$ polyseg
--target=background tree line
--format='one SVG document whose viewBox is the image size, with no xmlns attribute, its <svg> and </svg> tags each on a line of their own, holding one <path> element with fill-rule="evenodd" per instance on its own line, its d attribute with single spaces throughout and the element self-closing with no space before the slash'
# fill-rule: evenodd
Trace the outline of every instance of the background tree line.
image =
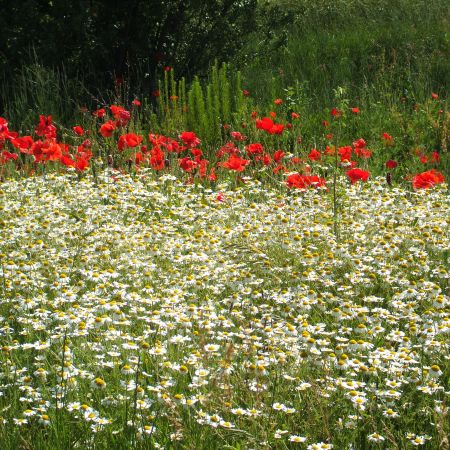
<svg viewBox="0 0 450 450">
<path fill-rule="evenodd" d="M 0 68 L 4 77 L 10 77 L 23 66 L 37 61 L 47 67 L 64 67 L 68 77 L 81 76 L 89 86 L 97 87 L 115 78 L 119 79 L 125 76 L 142 76 L 153 77 L 159 66 L 176 66 L 178 74 L 188 76 L 203 71 L 213 59 L 228 60 L 242 46 L 246 35 L 255 28 L 256 0 L 129 0 L 125 2 L 116 0 L 24 0 L 18 1 L 0 0 Z"/>
<path fill-rule="evenodd" d="M 242 84 L 259 102 L 267 102 L 275 96 L 291 96 L 295 85 L 296 101 L 320 108 L 332 101 L 336 89 L 343 86 L 353 98 L 364 99 L 368 103 L 402 97 L 413 103 L 433 90 L 445 96 L 448 90 L 450 74 L 450 3 L 446 0 L 271 0 L 130 0 L 126 2 L 115 0 L 24 0 L 18 1 L 0 0 L 0 113 L 22 122 L 37 111 L 51 113 L 63 119 L 72 120 L 73 106 L 105 104 L 116 94 L 114 89 L 125 79 L 129 96 L 149 96 L 164 76 L 164 67 L 173 67 L 177 78 L 185 77 L 188 84 L 198 75 L 205 79 L 215 60 L 227 62 L 242 72 Z"/>
</svg>

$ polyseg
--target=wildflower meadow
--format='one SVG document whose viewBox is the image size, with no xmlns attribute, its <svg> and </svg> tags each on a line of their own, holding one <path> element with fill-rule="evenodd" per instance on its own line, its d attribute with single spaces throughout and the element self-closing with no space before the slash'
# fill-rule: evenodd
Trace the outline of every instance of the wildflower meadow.
<svg viewBox="0 0 450 450">
<path fill-rule="evenodd" d="M 395 65 L 383 64 L 372 84 L 330 86 L 325 79 L 307 81 L 307 68 L 295 82 L 280 68 L 277 77 L 263 77 L 270 60 L 253 61 L 259 73 L 212 60 L 204 73 L 176 75 L 184 59 L 170 61 L 158 55 L 152 88 L 140 92 L 128 79 L 116 76 L 111 90 L 89 97 L 58 97 L 68 78 L 38 64 L 24 68 L 0 115 L 0 449 L 227 449 L 379 450 L 449 449 L 450 339 L 450 159 L 448 151 L 450 120 L 446 83 L 436 83 L 445 67 L 426 59 L 408 67 L 425 77 L 420 89 L 411 81 L 406 90 Z M 316 12 L 280 2 L 288 17 L 300 24 Z M 270 61 L 291 61 L 296 50 L 290 40 Z M 273 19 L 269 1 L 254 19 L 261 25 Z M 305 46 L 324 36 L 305 30 Z M 243 51 L 250 52 L 255 37 L 252 33 Z M 281 40 L 284 25 L 273 18 Z M 187 50 L 179 43 L 179 54 L 186 58 Z M 53 95 L 47 90 L 51 80 L 55 81 Z"/>
</svg>

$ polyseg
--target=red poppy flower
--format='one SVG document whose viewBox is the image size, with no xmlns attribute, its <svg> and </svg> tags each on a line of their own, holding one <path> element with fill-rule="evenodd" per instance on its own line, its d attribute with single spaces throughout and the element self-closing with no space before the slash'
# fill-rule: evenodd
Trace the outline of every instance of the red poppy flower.
<svg viewBox="0 0 450 450">
<path fill-rule="evenodd" d="M 278 150 L 274 152 L 273 157 L 274 161 L 278 163 L 283 157 L 285 154 L 282 150 Z"/>
<path fill-rule="evenodd" d="M 198 163 L 192 160 L 188 157 L 178 159 L 180 167 L 185 171 L 185 172 L 190 173 L 197 167 Z"/>
<path fill-rule="evenodd" d="M 35 152 L 34 154 L 36 161 L 56 161 L 60 160 L 60 159 L 63 154 L 63 146 L 59 144 L 54 141 L 45 141 L 40 143 L 40 145 L 35 147 Z"/>
<path fill-rule="evenodd" d="M 85 139 L 82 143 L 81 145 L 84 147 L 90 147 L 92 144 L 90 140 L 89 139 Z"/>
<path fill-rule="evenodd" d="M 435 151 L 431 153 L 431 162 L 438 164 L 440 161 L 440 156 L 438 152 Z"/>
<path fill-rule="evenodd" d="M 337 117 L 335 118 L 342 116 L 342 112 L 336 108 L 334 107 L 333 107 L 330 112 L 330 115 L 333 117 Z"/>
<path fill-rule="evenodd" d="M 11 141 L 15 139 L 19 136 L 17 132 L 9 131 L 7 125 L 0 125 L 0 147 L 1 149 L 4 144 L 6 139 L 10 140 Z"/>
<path fill-rule="evenodd" d="M 250 162 L 250 160 L 247 160 L 243 159 L 236 155 L 230 155 L 229 159 L 221 164 L 221 166 L 230 170 L 233 170 L 237 172 L 242 172 L 245 168 Z"/>
<path fill-rule="evenodd" d="M 118 146 L 119 151 L 123 151 L 126 148 L 132 148 L 136 147 L 142 142 L 143 138 L 140 136 L 133 133 L 127 133 L 129 134 L 122 135 L 119 137 Z"/>
<path fill-rule="evenodd" d="M 99 132 L 104 138 L 111 137 L 116 127 L 115 123 L 112 121 L 108 121 L 101 125 Z"/>
<path fill-rule="evenodd" d="M 251 93 L 247 90 L 243 90 L 242 93 L 244 97 L 248 97 L 250 94 Z"/>
<path fill-rule="evenodd" d="M 308 185 L 303 176 L 297 173 L 296 174 L 292 174 L 288 176 L 286 180 L 286 184 L 291 188 L 303 188 L 303 189 L 307 188 Z"/>
<path fill-rule="evenodd" d="M 97 110 L 92 112 L 92 115 L 98 118 L 103 118 L 106 114 L 106 110 L 103 108 L 101 108 Z"/>
<path fill-rule="evenodd" d="M 131 117 L 131 113 L 123 107 L 121 106 L 114 105 L 110 106 L 110 108 L 111 112 L 112 110 L 113 115 L 116 120 L 116 125 L 119 126 L 126 126 L 128 123 Z"/>
<path fill-rule="evenodd" d="M 275 99 L 274 102 L 275 105 L 281 105 L 283 102 L 283 100 L 278 98 L 279 99 Z"/>
<path fill-rule="evenodd" d="M 186 146 L 190 147 L 194 147 L 200 144 L 200 140 L 196 135 L 194 132 L 184 131 L 179 135 L 179 139 L 183 141 Z"/>
<path fill-rule="evenodd" d="M 141 102 L 137 99 L 134 99 L 132 102 L 133 105 L 137 107 L 140 107 L 141 106 Z"/>
<path fill-rule="evenodd" d="M 370 173 L 367 171 L 354 167 L 346 172 L 346 174 L 350 180 L 352 184 L 356 184 L 355 183 L 360 180 L 362 181 L 366 181 L 369 177 Z"/>
<path fill-rule="evenodd" d="M 352 145 L 353 145 L 354 148 L 365 148 L 366 146 L 366 141 L 362 138 L 357 139 L 359 140 L 354 141 Z"/>
<path fill-rule="evenodd" d="M 75 165 L 75 161 L 67 154 L 63 154 L 60 159 L 60 161 L 64 166 L 69 167 L 74 167 Z"/>
<path fill-rule="evenodd" d="M 391 135 L 387 133 L 383 133 L 381 136 L 381 137 L 386 145 L 390 145 L 394 143 L 394 139 Z"/>
<path fill-rule="evenodd" d="M 48 139 L 56 139 L 56 128 L 52 123 L 52 116 L 46 116 L 40 115 L 39 119 L 39 123 L 36 129 L 35 130 L 36 135 L 41 136 L 43 136 Z"/>
<path fill-rule="evenodd" d="M 21 153 L 29 154 L 31 153 L 29 150 L 33 144 L 34 142 L 32 137 L 30 136 L 22 136 L 24 137 L 19 137 L 11 140 L 11 142 L 14 147 L 19 149 Z"/>
<path fill-rule="evenodd" d="M 221 158 L 226 154 L 237 154 L 239 153 L 239 149 L 236 147 L 235 146 L 233 142 L 228 142 L 223 146 L 216 152 L 216 156 L 217 158 Z"/>
<path fill-rule="evenodd" d="M 362 158 L 367 159 L 372 156 L 372 151 L 368 149 L 364 148 L 355 148 L 355 152 L 357 156 Z"/>
<path fill-rule="evenodd" d="M 209 161 L 205 159 L 198 159 L 200 160 L 196 160 L 196 162 L 198 165 L 198 173 L 200 177 L 202 179 L 206 177 L 208 164 L 209 164 Z"/>
<path fill-rule="evenodd" d="M 192 150 L 191 148 L 191 154 L 198 160 L 200 159 L 203 154 L 202 150 L 197 148 L 193 148 Z"/>
<path fill-rule="evenodd" d="M 156 146 L 151 149 L 149 162 L 151 166 L 154 170 L 162 170 L 165 166 L 165 153 L 157 146 Z"/>
<path fill-rule="evenodd" d="M 282 124 L 274 124 L 272 128 L 269 131 L 270 135 L 271 134 L 279 135 L 282 134 L 282 133 L 284 129 L 284 125 Z"/>
<path fill-rule="evenodd" d="M 393 160 L 389 160 L 386 162 L 386 166 L 388 169 L 392 169 L 397 167 L 398 165 L 399 164 L 395 161 Z"/>
<path fill-rule="evenodd" d="M 272 172 L 275 174 L 278 174 L 280 172 L 287 172 L 287 168 L 284 165 L 280 164 L 278 165 L 274 168 Z"/>
<path fill-rule="evenodd" d="M 85 158 L 89 160 L 91 159 L 93 155 L 91 151 L 87 148 L 81 145 L 77 147 L 76 155 L 74 155 L 78 158 Z M 66 150 L 67 154 L 68 152 L 68 147 Z"/>
<path fill-rule="evenodd" d="M 264 130 L 268 132 L 273 126 L 274 124 L 273 120 L 267 117 L 264 117 L 261 119 L 256 120 L 256 128 Z"/>
<path fill-rule="evenodd" d="M 440 97 L 439 96 L 438 94 L 433 92 L 431 95 L 432 99 L 436 100 Z"/>
<path fill-rule="evenodd" d="M 270 155 L 268 154 L 264 154 L 262 160 L 263 164 L 266 166 L 270 165 L 272 161 L 272 159 Z"/>
<path fill-rule="evenodd" d="M 1 117 L 0 118 L 0 132 L 3 132 L 8 129 L 8 122 L 5 118 Z"/>
<path fill-rule="evenodd" d="M 235 131 L 234 131 L 230 133 L 232 138 L 239 142 L 242 141 L 243 141 L 247 138 L 239 132 Z"/>
<path fill-rule="evenodd" d="M 315 175 L 301 175 L 297 173 L 296 174 L 292 174 L 287 177 L 286 182 L 289 188 L 307 189 L 308 187 L 312 187 L 316 188 L 321 187 L 326 187 L 326 180 Z"/>
<path fill-rule="evenodd" d="M 294 119 L 298 119 L 300 116 L 298 113 L 294 112 L 291 113 L 291 118 Z"/>
<path fill-rule="evenodd" d="M 215 168 L 213 167 L 210 171 L 210 172 L 208 176 L 208 180 L 212 182 L 215 182 L 217 179 L 217 175 L 215 173 Z"/>
<path fill-rule="evenodd" d="M 264 151 L 262 144 L 258 143 L 251 143 L 245 147 L 248 154 L 262 154 Z"/>
<path fill-rule="evenodd" d="M 348 162 L 351 158 L 352 152 L 353 150 L 351 146 L 343 146 L 338 149 L 338 153 L 340 157 L 341 161 L 347 160 Z"/>
<path fill-rule="evenodd" d="M 80 126 L 75 126 L 72 128 L 75 133 L 79 136 L 82 136 L 84 133 L 84 131 L 82 127 Z"/>
<path fill-rule="evenodd" d="M 121 117 L 121 113 L 124 111 L 126 111 L 124 107 L 116 105 L 112 105 L 111 104 L 110 109 L 113 114 L 114 118 L 118 119 L 119 118 Z"/>
<path fill-rule="evenodd" d="M 321 158 L 321 153 L 317 150 L 313 148 L 308 155 L 308 158 L 312 161 L 319 161 Z"/>
<path fill-rule="evenodd" d="M 136 152 L 134 156 L 134 161 L 136 165 L 136 166 L 140 166 L 144 160 L 144 154 L 141 152 Z"/>
<path fill-rule="evenodd" d="M 10 151 L 4 150 L 0 153 L 0 165 L 4 164 L 10 160 L 14 160 L 13 161 L 17 160 L 18 156 L 17 154 L 9 152 Z"/>
<path fill-rule="evenodd" d="M 85 170 L 89 167 L 88 160 L 87 158 L 79 158 L 81 159 L 77 159 L 77 160 L 74 167 L 79 171 L 81 172 Z"/>
<path fill-rule="evenodd" d="M 284 129 L 284 125 L 274 123 L 274 121 L 268 117 L 263 117 L 263 118 L 259 120 L 257 118 L 256 123 L 256 128 L 263 130 L 269 133 L 270 134 L 280 134 L 282 133 Z"/>
<path fill-rule="evenodd" d="M 153 134 L 148 134 L 148 138 L 150 142 L 153 146 L 163 146 L 169 153 L 175 152 L 179 153 L 185 149 L 185 147 L 182 147 L 179 143 L 179 142 L 166 136 Z"/>
<path fill-rule="evenodd" d="M 437 184 L 444 183 L 445 179 L 442 173 L 438 172 L 433 169 L 428 171 L 418 174 L 413 177 L 412 184 L 415 189 L 427 189 L 432 187 Z"/>
<path fill-rule="evenodd" d="M 359 114 L 360 113 L 360 109 L 357 107 L 353 107 L 351 110 L 351 112 L 355 114 Z"/>
</svg>

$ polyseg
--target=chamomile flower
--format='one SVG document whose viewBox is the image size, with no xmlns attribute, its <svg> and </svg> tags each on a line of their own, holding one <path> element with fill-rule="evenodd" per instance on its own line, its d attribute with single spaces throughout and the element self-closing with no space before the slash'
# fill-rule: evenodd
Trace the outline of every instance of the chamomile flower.
<svg viewBox="0 0 450 450">
<path fill-rule="evenodd" d="M 332 446 L 334 445 L 321 442 L 313 444 L 309 445 L 308 444 L 307 450 L 330 450 L 334 447 Z"/>
<path fill-rule="evenodd" d="M 385 439 L 383 436 L 377 433 L 373 433 L 367 436 L 369 441 L 379 443 L 384 441 Z"/>
<path fill-rule="evenodd" d="M 41 416 L 40 414 L 38 421 L 41 425 L 46 426 L 50 425 L 51 421 L 50 422 L 50 417 L 46 414 L 42 414 Z"/>
<path fill-rule="evenodd" d="M 307 438 L 299 435 L 290 435 L 289 440 L 290 442 L 297 443 L 301 443 L 306 442 Z"/>
<path fill-rule="evenodd" d="M 106 383 L 102 378 L 98 377 L 91 381 L 91 386 L 94 388 L 98 389 L 102 389 L 106 388 Z"/>
</svg>

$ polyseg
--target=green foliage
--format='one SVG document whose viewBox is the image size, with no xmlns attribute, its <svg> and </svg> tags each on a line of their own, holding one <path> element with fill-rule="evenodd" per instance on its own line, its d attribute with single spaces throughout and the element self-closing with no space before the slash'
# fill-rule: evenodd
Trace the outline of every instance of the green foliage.
<svg viewBox="0 0 450 450">
<path fill-rule="evenodd" d="M 102 89 L 102 78 L 115 64 L 112 55 L 110 68 L 99 69 L 105 55 L 99 43 L 104 38 L 103 31 L 91 42 L 98 42 L 92 49 L 78 49 L 87 63 L 85 71 L 69 57 L 69 64 L 54 67 L 40 54 L 45 43 L 49 55 L 56 51 L 58 40 L 46 45 L 47 36 L 33 42 L 36 50 L 20 70 L 7 73 L 0 84 L 1 115 L 6 117 L 15 129 L 26 135 L 34 129 L 38 114 L 52 115 L 58 126 L 69 129 L 78 123 L 88 128 L 95 126 L 89 114 L 80 113 L 117 103 L 129 108 L 133 98 L 142 100 L 142 109 L 135 111 L 130 130 L 144 135 L 149 132 L 176 136 L 184 130 L 196 131 L 202 141 L 202 148 L 210 160 L 220 145 L 230 139 L 230 131 L 239 131 L 255 142 L 261 142 L 271 150 L 277 148 L 306 155 L 311 147 L 325 148 L 329 141 L 322 123 L 330 119 L 329 108 L 337 106 L 334 91 L 341 89 L 345 92 L 346 110 L 337 145 L 349 145 L 356 137 L 364 137 L 379 157 L 379 171 L 387 157 L 408 161 L 418 150 L 446 152 L 448 140 L 448 103 L 446 99 L 450 77 L 449 6 L 442 0 L 432 2 L 397 0 L 322 1 L 314 3 L 303 1 L 259 2 L 256 27 L 249 27 L 250 35 L 240 34 L 226 37 L 237 40 L 235 50 L 245 42 L 244 50 L 230 63 L 219 64 L 220 60 L 233 59 L 234 50 L 226 54 L 218 52 L 216 61 L 205 71 L 213 56 L 204 49 L 195 51 L 193 32 L 200 41 L 201 28 L 187 32 L 183 21 L 170 39 L 181 39 L 174 59 L 151 63 L 136 50 L 136 64 L 131 67 L 123 83 L 116 83 L 112 89 Z M 26 62 L 25 40 L 14 40 L 18 29 L 10 13 L 22 11 L 19 2 L 5 6 L 3 19 L 12 20 L 0 31 L 7 42 L 2 58 L 14 51 Z M 260 118 L 276 111 L 277 121 L 294 126 L 292 130 L 274 139 L 256 130 L 249 114 L 256 110 Z M 158 11 L 166 22 L 163 28 L 185 13 L 188 25 L 200 19 L 194 12 L 209 10 L 210 6 L 190 2 L 186 11 L 180 12 L 176 2 L 170 2 Z M 52 5 L 40 6 L 41 19 L 28 29 L 55 23 L 55 17 L 64 10 L 57 1 Z M 97 11 L 90 20 L 107 22 L 97 16 L 106 6 L 105 2 L 94 1 L 82 7 Z M 395 145 L 386 148 L 379 140 L 384 131 L 394 136 Z M 24 2 L 31 10 L 25 21 L 37 18 L 37 2 Z M 223 1 L 231 25 L 237 4 Z M 100 139 L 97 146 L 98 152 L 107 155 L 111 144 Z M 70 5 L 65 11 L 69 23 L 77 15 Z M 181 62 L 186 57 L 197 59 L 188 67 Z M 211 29 L 204 37 L 219 39 L 221 32 L 215 35 Z M 349 108 L 358 106 L 362 114 L 352 115 Z M 301 114 L 298 121 L 291 121 L 291 111 Z M 176 65 L 175 70 L 161 70 L 164 64 Z M 113 9 L 111 23 L 115 23 L 119 9 Z M 430 100 L 431 91 L 439 94 L 439 101 Z M 127 20 L 125 15 L 116 25 L 121 29 Z M 283 100 L 281 107 L 273 104 L 275 97 Z M 90 64 L 95 48 L 97 61 Z M 250 97 L 244 97 L 243 89 L 250 91 Z M 139 0 L 136 7 L 146 10 Z M 92 84 L 91 76 L 95 76 L 96 83 Z M 61 61 L 67 61 L 63 51 Z M 138 25 L 136 36 L 142 31 Z M 56 26 L 53 37 L 59 32 Z"/>
<path fill-rule="evenodd" d="M 159 84 L 160 95 L 157 102 L 157 108 L 153 107 L 149 101 L 145 101 L 153 115 L 152 122 L 161 133 L 172 134 L 177 134 L 187 129 L 196 131 L 207 145 L 215 146 L 220 145 L 225 136 L 225 128 L 240 126 L 242 122 L 248 118 L 248 101 L 243 97 L 242 88 L 241 73 L 232 69 L 225 63 L 219 65 L 217 60 L 209 72 L 207 77 L 203 79 L 195 77 L 186 93 L 185 79 L 176 80 L 172 70 L 168 76 L 166 71 L 163 79 Z"/>
<path fill-rule="evenodd" d="M 23 66 L 15 78 L 13 85 L 6 82 L 0 84 L 0 96 L 3 100 L 0 115 L 6 115 L 11 122 L 16 124 L 20 132 L 27 134 L 33 129 L 36 123 L 37 114 L 53 114 L 59 123 L 68 124 L 77 120 L 80 116 L 79 105 L 77 101 L 86 91 L 79 77 L 69 78 L 64 68 L 56 69 L 45 67 L 35 61 L 33 64 Z"/>
<path fill-rule="evenodd" d="M 58 0 L 46 1 L 30 0 L 15 2 L 0 0 L 0 40 L 1 44 L 0 63 L 0 73 L 10 80 L 23 64 L 29 64 L 33 59 L 30 49 L 36 53 L 40 62 L 47 67 L 60 67 L 63 63 L 72 78 L 82 71 L 85 83 L 91 88 L 104 88 L 114 79 L 119 82 L 124 79 L 142 87 L 154 86 L 157 69 L 163 66 L 176 66 L 180 74 L 193 76 L 197 72 L 205 70 L 214 58 L 226 59 L 242 45 L 244 37 L 253 27 L 256 0 L 213 0 L 206 2 L 195 0 L 132 0 L 125 2 L 113 2 L 105 0 L 81 0 L 77 2 Z"/>
<path fill-rule="evenodd" d="M 267 97 L 267 79 L 275 76 L 279 85 L 284 87 L 293 85 L 298 80 L 308 83 L 308 92 L 319 107 L 332 100 L 331 91 L 339 86 L 347 86 L 351 90 L 352 99 L 361 98 L 376 91 L 379 99 L 387 92 L 398 94 L 407 93 L 421 97 L 433 90 L 444 93 L 448 90 L 450 77 L 450 42 L 449 38 L 450 10 L 448 2 L 441 0 L 426 1 L 416 0 L 411 1 L 363 0 L 351 2 L 346 0 L 310 2 L 301 0 L 276 2 L 269 1 L 260 3 L 257 29 L 247 42 L 239 60 L 252 89 L 260 97 Z"/>
</svg>

